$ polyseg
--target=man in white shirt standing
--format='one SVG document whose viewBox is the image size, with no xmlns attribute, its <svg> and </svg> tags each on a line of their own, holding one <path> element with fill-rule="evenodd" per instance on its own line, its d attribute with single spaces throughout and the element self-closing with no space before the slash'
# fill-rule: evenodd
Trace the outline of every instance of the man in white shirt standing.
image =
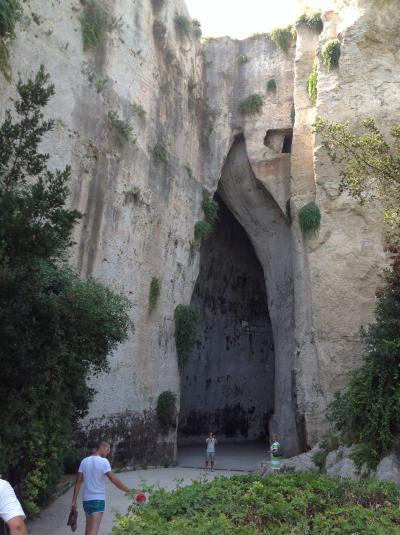
<svg viewBox="0 0 400 535">
<path fill-rule="evenodd" d="M 82 483 L 84 482 L 83 499 L 83 506 L 86 516 L 86 528 L 85 535 L 97 535 L 105 508 L 106 494 L 105 476 L 118 488 L 125 493 L 131 492 L 113 473 L 109 462 L 106 458 L 110 451 L 110 444 L 101 440 L 94 454 L 83 459 L 78 470 L 72 502 L 72 508 L 76 508 L 76 504 Z"/>
<path fill-rule="evenodd" d="M 217 441 L 213 433 L 211 432 L 210 432 L 208 437 L 206 440 L 206 446 L 207 444 L 206 453 L 206 459 L 205 468 L 207 471 L 208 467 L 208 463 L 210 462 L 211 471 L 214 471 L 215 448 Z"/>
<path fill-rule="evenodd" d="M 12 487 L 7 481 L 0 479 L 0 517 L 7 525 L 10 530 L 10 535 L 29 535 L 25 524 L 25 515 Z"/>
</svg>

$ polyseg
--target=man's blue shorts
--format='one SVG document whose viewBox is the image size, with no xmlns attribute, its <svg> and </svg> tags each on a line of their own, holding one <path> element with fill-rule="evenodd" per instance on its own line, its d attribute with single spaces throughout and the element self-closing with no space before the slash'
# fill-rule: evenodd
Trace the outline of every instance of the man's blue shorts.
<svg viewBox="0 0 400 535">
<path fill-rule="evenodd" d="M 85 513 L 89 515 L 96 513 L 103 513 L 105 510 L 105 501 L 103 500 L 91 500 L 87 501 L 83 501 L 83 508 Z"/>
</svg>

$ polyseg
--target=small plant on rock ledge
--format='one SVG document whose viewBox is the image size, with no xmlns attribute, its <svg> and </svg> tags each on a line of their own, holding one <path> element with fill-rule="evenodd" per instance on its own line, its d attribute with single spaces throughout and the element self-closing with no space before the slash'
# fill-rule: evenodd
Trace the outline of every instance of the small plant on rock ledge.
<svg viewBox="0 0 400 535">
<path fill-rule="evenodd" d="M 196 241 L 199 242 L 206 238 L 211 232 L 212 234 L 213 229 L 212 225 L 207 221 L 203 220 L 196 222 L 194 229 L 194 236 Z"/>
<path fill-rule="evenodd" d="M 141 195 L 141 189 L 137 186 L 135 186 L 125 191 L 125 198 L 127 201 L 132 200 L 137 203 L 140 199 Z"/>
<path fill-rule="evenodd" d="M 323 62 L 328 69 L 330 71 L 336 68 L 338 68 L 339 64 L 339 60 L 341 53 L 341 45 L 339 39 L 334 39 L 325 45 L 322 51 Z"/>
<path fill-rule="evenodd" d="M 319 209 L 317 205 L 312 201 L 301 208 L 299 212 L 299 221 L 302 232 L 306 236 L 312 235 L 316 235 L 320 227 L 321 218 L 321 214 Z"/>
<path fill-rule="evenodd" d="M 207 194 L 203 200 L 202 207 L 205 215 L 205 219 L 197 222 L 194 228 L 194 237 L 196 242 L 200 242 L 213 232 L 218 215 L 219 206 L 217 202 Z"/>
<path fill-rule="evenodd" d="M 196 88 L 198 84 L 196 80 L 193 77 L 189 79 L 188 84 L 188 89 L 191 94 Z"/>
<path fill-rule="evenodd" d="M 97 0 L 88 0 L 84 6 L 83 13 L 80 19 L 82 31 L 83 43 L 84 50 L 94 49 L 104 40 L 107 29 L 107 14 L 102 4 Z"/>
<path fill-rule="evenodd" d="M 248 114 L 250 115 L 258 113 L 262 110 L 263 105 L 264 101 L 264 97 L 259 94 L 254 94 L 242 100 L 239 104 L 238 110 L 242 114 Z"/>
<path fill-rule="evenodd" d="M 157 418 L 163 431 L 166 433 L 170 429 L 174 428 L 176 424 L 177 411 L 176 408 L 176 395 L 170 391 L 164 391 L 158 396 L 156 410 Z"/>
<path fill-rule="evenodd" d="M 192 24 L 190 20 L 186 16 L 182 15 L 176 15 L 174 19 L 174 23 L 177 34 L 181 37 L 183 37 L 189 35 Z"/>
<path fill-rule="evenodd" d="M 132 128 L 127 122 L 122 119 L 120 119 L 115 111 L 109 111 L 107 116 L 110 124 L 114 130 L 117 134 L 119 141 L 123 143 L 129 140 L 136 141 L 132 137 Z"/>
<path fill-rule="evenodd" d="M 161 282 L 159 278 L 153 277 L 151 281 L 149 293 L 149 313 L 151 313 L 156 307 L 158 303 L 161 291 Z"/>
<path fill-rule="evenodd" d="M 168 159 L 167 156 L 167 152 L 165 148 L 162 144 L 158 143 L 154 146 L 153 151 L 153 159 L 156 165 L 158 165 L 162 163 L 166 164 Z"/>
<path fill-rule="evenodd" d="M 175 325 L 175 339 L 178 361 L 178 366 L 181 373 L 186 366 L 191 351 L 193 350 L 196 340 L 197 333 L 200 320 L 200 312 L 198 307 L 194 305 L 178 305 L 175 309 L 174 315 Z"/>
</svg>

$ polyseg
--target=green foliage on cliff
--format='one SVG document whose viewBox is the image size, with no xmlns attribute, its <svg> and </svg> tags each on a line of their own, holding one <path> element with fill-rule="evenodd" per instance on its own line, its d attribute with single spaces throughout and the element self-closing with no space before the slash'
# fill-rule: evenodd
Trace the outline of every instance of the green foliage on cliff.
<svg viewBox="0 0 400 535">
<path fill-rule="evenodd" d="M 372 118 L 365 118 L 362 123 L 366 133 L 359 135 L 351 133 L 348 123 L 336 123 L 318 118 L 315 124 L 316 131 L 321 137 L 323 147 L 327 150 L 331 160 L 337 163 L 341 169 L 340 174 L 341 178 L 340 191 L 344 190 L 362 204 L 367 204 L 376 197 L 382 200 L 384 207 L 384 219 L 387 230 L 387 240 L 392 243 L 400 243 L 400 125 L 393 126 L 391 130 L 391 138 L 385 137 L 380 131 Z"/>
<path fill-rule="evenodd" d="M 0 127 L 0 339 L 2 368 L 0 386 L 1 423 L 0 430 L 0 474 L 18 487 L 27 512 L 36 512 L 38 503 L 47 497 L 62 470 L 63 460 L 71 445 L 72 430 L 77 420 L 85 414 L 95 391 L 86 384 L 87 376 L 108 370 L 107 357 L 127 335 L 130 324 L 127 301 L 96 281 L 82 281 L 66 264 L 67 253 L 72 243 L 71 232 L 81 214 L 64 206 L 69 196 L 70 168 L 50 171 L 47 167 L 49 156 L 37 151 L 44 135 L 52 131 L 55 121 L 43 119 L 43 109 L 55 91 L 42 66 L 35 78 L 17 84 L 19 98 L 15 102 L 15 116 L 8 110 Z"/>
<path fill-rule="evenodd" d="M 283 52 L 287 53 L 293 41 L 296 37 L 296 32 L 295 28 L 291 25 L 284 28 L 277 28 L 271 31 L 268 35 L 271 39 Z"/>
<path fill-rule="evenodd" d="M 299 211 L 299 219 L 300 227 L 302 231 L 305 236 L 314 235 L 317 233 L 320 227 L 321 215 L 320 211 L 318 207 L 315 202 L 311 202 L 303 206 Z"/>
<path fill-rule="evenodd" d="M 22 14 L 22 8 L 19 0 L 0 0 L 0 70 L 9 82 L 11 79 L 11 69 L 9 63 L 9 52 L 8 48 L 9 44 L 15 37 L 15 27 Z"/>
<path fill-rule="evenodd" d="M 219 477 L 213 481 L 195 481 L 191 485 L 172 491 L 151 489 L 151 498 L 148 504 L 131 514 L 119 517 L 111 535 L 306 535 L 395 535 L 399 532 L 400 515 L 398 505 L 400 497 L 400 488 L 394 484 L 366 480 L 357 482 L 339 478 L 335 479 L 311 473 L 302 473 L 261 478 L 255 475 L 237 475 L 230 478 Z"/>
<path fill-rule="evenodd" d="M 173 429 L 176 425 L 176 419 L 177 415 L 176 406 L 176 395 L 170 391 L 164 391 L 158 396 L 156 410 L 157 417 L 160 425 L 164 432 L 166 432 L 170 429 Z"/>
<path fill-rule="evenodd" d="M 104 41 L 107 29 L 107 14 L 102 4 L 97 0 L 88 0 L 84 6 L 83 12 L 80 19 L 82 32 L 84 50 L 95 49 L 98 45 Z"/>
<path fill-rule="evenodd" d="M 167 163 L 168 159 L 167 151 L 163 145 L 159 143 L 158 143 L 154 146 L 153 151 L 153 159 L 156 165 L 160 165 L 162 163 Z"/>
<path fill-rule="evenodd" d="M 149 312 L 151 313 L 156 307 L 158 303 L 161 291 L 161 281 L 157 278 L 153 277 L 151 281 L 149 293 Z"/>
<path fill-rule="evenodd" d="M 318 12 L 313 12 L 308 10 L 301 15 L 296 21 L 296 25 L 303 25 L 312 30 L 319 33 L 323 30 L 323 24 L 322 19 L 321 12 L 317 11 Z"/>
<path fill-rule="evenodd" d="M 193 305 L 178 305 L 175 309 L 174 315 L 175 325 L 175 339 L 178 361 L 178 366 L 181 373 L 186 366 L 191 351 L 193 350 L 196 340 L 197 333 L 200 320 L 200 312 L 197 306 Z"/>
<path fill-rule="evenodd" d="M 375 468 L 380 459 L 392 451 L 394 446 L 399 446 L 400 440 L 400 257 L 399 250 L 394 249 L 395 255 L 391 268 L 384 272 L 384 285 L 377 293 L 377 302 L 375 310 L 375 321 L 363 334 L 365 353 L 365 364 L 355 373 L 347 389 L 336 397 L 330 408 L 330 418 L 336 428 L 341 434 L 344 442 L 355 445 L 354 460 L 359 468 L 366 462 L 370 468 Z"/>
<path fill-rule="evenodd" d="M 113 128 L 117 135 L 118 139 L 122 144 L 129 140 L 134 141 L 136 140 L 132 137 L 133 131 L 132 127 L 130 126 L 128 122 L 120 118 L 116 112 L 112 110 L 108 112 L 107 117 L 111 127 Z"/>
<path fill-rule="evenodd" d="M 211 234 L 213 230 L 213 226 L 207 221 L 206 220 L 202 220 L 197 222 L 196 223 L 194 229 L 194 234 L 195 240 L 199 242 L 206 238 L 209 234 Z"/>
<path fill-rule="evenodd" d="M 264 101 L 264 97 L 259 94 L 253 94 L 240 101 L 238 109 L 241 114 L 245 114 L 252 115 L 260 112 L 262 109 Z"/>
<path fill-rule="evenodd" d="M 205 219 L 197 222 L 194 229 L 194 234 L 195 240 L 199 242 L 205 238 L 211 233 L 213 232 L 218 215 L 219 206 L 217 201 L 215 200 L 207 194 L 204 198 L 202 203 L 202 207 L 205 215 Z"/>
<path fill-rule="evenodd" d="M 307 83 L 307 90 L 309 98 L 311 102 L 311 103 L 315 105 L 317 100 L 317 94 L 318 72 L 318 66 L 316 60 L 315 62 L 314 60 L 313 69 L 308 78 Z"/>
<path fill-rule="evenodd" d="M 341 53 L 341 45 L 339 39 L 334 39 L 325 45 L 322 50 L 322 54 L 323 62 L 330 72 L 331 71 L 339 66 L 339 60 Z"/>
<path fill-rule="evenodd" d="M 175 29 L 177 33 L 180 37 L 183 37 L 189 35 L 192 26 L 192 22 L 186 16 L 182 15 L 177 15 L 174 17 L 174 21 Z"/>
</svg>

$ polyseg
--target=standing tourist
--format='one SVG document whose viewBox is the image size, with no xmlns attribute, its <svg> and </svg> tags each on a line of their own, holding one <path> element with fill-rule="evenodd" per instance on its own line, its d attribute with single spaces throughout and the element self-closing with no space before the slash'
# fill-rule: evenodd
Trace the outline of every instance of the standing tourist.
<svg viewBox="0 0 400 535">
<path fill-rule="evenodd" d="M 209 462 L 210 463 L 210 467 L 212 472 L 214 470 L 215 448 L 217 441 L 213 433 L 211 432 L 210 432 L 208 437 L 206 440 L 206 457 L 205 468 L 207 471 L 208 467 Z"/>
<path fill-rule="evenodd" d="M 82 483 L 84 483 L 83 498 L 83 508 L 86 515 L 86 528 L 85 535 L 97 535 L 105 508 L 106 494 L 105 476 L 119 489 L 126 493 L 132 492 L 113 474 L 109 461 L 106 458 L 110 451 L 110 444 L 102 440 L 98 445 L 94 454 L 83 459 L 78 470 L 72 502 L 72 509 L 76 509 L 77 500 Z"/>
<path fill-rule="evenodd" d="M 270 447 L 271 461 L 271 465 L 272 473 L 274 474 L 278 474 L 280 470 L 281 465 L 282 451 L 281 446 L 278 440 L 278 435 L 274 434 L 273 436 L 272 434 L 272 443 Z"/>
<path fill-rule="evenodd" d="M 28 535 L 28 533 L 25 522 L 25 515 L 12 487 L 7 481 L 0 479 L 0 517 L 7 525 L 10 531 L 10 535 Z"/>
</svg>

